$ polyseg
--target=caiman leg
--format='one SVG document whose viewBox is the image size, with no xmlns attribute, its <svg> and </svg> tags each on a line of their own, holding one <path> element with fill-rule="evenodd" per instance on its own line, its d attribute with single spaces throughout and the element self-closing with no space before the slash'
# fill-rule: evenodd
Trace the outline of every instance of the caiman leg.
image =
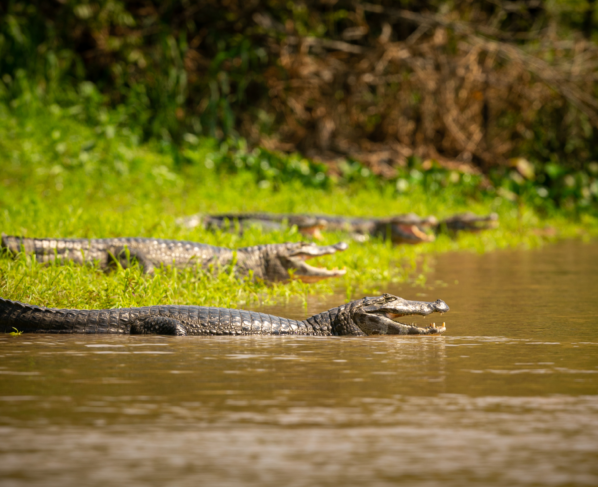
<svg viewBox="0 0 598 487">
<path fill-rule="evenodd" d="M 114 263 L 117 263 L 121 265 L 123 269 L 129 268 L 132 262 L 136 261 L 139 265 L 143 273 L 148 274 L 154 274 L 154 266 L 150 259 L 146 256 L 144 252 L 138 249 L 132 249 L 126 246 L 113 247 L 115 248 L 108 252 Z"/>
</svg>

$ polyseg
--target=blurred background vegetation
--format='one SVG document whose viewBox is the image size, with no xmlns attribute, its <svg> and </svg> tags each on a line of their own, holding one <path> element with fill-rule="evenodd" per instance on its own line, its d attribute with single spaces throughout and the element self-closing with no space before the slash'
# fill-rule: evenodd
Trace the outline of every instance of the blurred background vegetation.
<svg viewBox="0 0 598 487">
<path fill-rule="evenodd" d="M 136 268 L 106 275 L 97 269 L 37 265 L 30 257 L 13 258 L 0 254 L 0 295 L 9 298 L 51 306 L 107 307 L 170 303 L 236 306 L 256 300 L 332 292 L 340 284 L 348 297 L 377 292 L 384 283 L 410 280 L 424 284 L 429 254 L 460 250 L 487 251 L 500 248 L 539 246 L 545 239 L 595 236 L 598 231 L 598 127 L 596 1 L 397 1 L 393 2 L 244 0 L 164 0 L 4 0 L 0 9 L 0 231 L 15 235 L 89 238 L 123 236 L 173 238 L 229 247 L 302 240 L 295 227 L 268 234 L 255 230 L 240 235 L 179 226 L 176 218 L 190 214 L 247 211 L 382 216 L 412 212 L 444 218 L 457 212 L 498 213 L 500 228 L 478 234 L 441 235 L 435 242 L 414 246 L 393 246 L 379 239 L 352 244 L 349 251 L 326 258 L 323 265 L 348 269 L 343 279 L 309 286 L 298 283 L 273 286 L 236 280 L 232 274 L 174 273 L 164 268 L 155 279 L 147 280 Z M 328 234 L 324 243 L 335 243 L 347 235 Z"/>
<path fill-rule="evenodd" d="M 311 0 L 199 0 L 6 0 L 0 3 L 0 100 L 9 116 L 27 117 L 46 110 L 95 128 L 97 138 L 127 137 L 132 144 L 150 143 L 173 159 L 175 169 L 201 162 L 225 173 L 251 172 L 262 188 L 294 181 L 321 188 L 338 183 L 393 187 L 396 193 L 409 194 L 415 185 L 435 194 L 457 184 L 471 199 L 481 192 L 519 204 L 524 200 L 544 211 L 595 212 L 598 198 L 598 41 L 596 0 L 379 1 Z M 48 143 L 61 156 L 63 169 L 89 163 L 86 157 L 94 143 L 70 158 L 68 142 L 52 131 Z"/>
</svg>

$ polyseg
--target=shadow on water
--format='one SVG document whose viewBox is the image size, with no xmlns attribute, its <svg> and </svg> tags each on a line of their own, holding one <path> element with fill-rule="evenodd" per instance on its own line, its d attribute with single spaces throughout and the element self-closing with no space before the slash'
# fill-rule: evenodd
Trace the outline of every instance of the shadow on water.
<svg viewBox="0 0 598 487">
<path fill-rule="evenodd" d="M 403 286 L 384 290 L 409 299 L 444 300 L 451 306 L 445 337 L 331 338 L 297 337 L 190 338 L 95 336 L 24 336 L 0 338 L 0 481 L 2 485 L 198 485 L 395 485 L 398 481 L 411 485 L 598 485 L 598 313 L 594 310 L 597 292 L 598 244 L 566 242 L 535 251 L 498 252 L 486 255 L 460 254 L 438 257 L 426 288 Z M 300 303 L 259 310 L 299 319 L 340 304 L 342 296 L 310 299 L 306 310 Z"/>
</svg>

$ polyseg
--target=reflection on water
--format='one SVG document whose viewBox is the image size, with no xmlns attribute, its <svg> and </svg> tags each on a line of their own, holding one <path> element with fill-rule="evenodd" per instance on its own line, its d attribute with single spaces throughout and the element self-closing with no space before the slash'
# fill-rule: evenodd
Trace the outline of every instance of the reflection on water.
<svg viewBox="0 0 598 487">
<path fill-rule="evenodd" d="M 0 482 L 1 486 L 200 485 L 300 486 L 307 485 L 451 485 L 598 485 L 598 337 L 595 275 L 598 270 L 598 245 L 570 242 L 531 252 L 499 252 L 483 256 L 464 254 L 439 257 L 429 281 L 433 289 L 403 287 L 384 290 L 411 299 L 444 299 L 451 307 L 445 337 L 336 338 L 294 337 L 198 337 L 40 336 L 0 337 Z M 259 310 L 299 318 L 337 305 L 342 297 L 310 300 L 307 310 L 299 304 Z"/>
</svg>

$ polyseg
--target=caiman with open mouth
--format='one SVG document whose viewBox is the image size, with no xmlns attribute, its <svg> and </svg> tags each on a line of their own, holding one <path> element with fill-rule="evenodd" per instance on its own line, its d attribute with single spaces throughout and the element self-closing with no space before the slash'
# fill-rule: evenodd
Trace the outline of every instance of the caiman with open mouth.
<svg viewBox="0 0 598 487">
<path fill-rule="evenodd" d="M 251 227 L 259 227 L 264 231 L 283 230 L 285 225 L 294 226 L 304 235 L 321 240 L 321 231 L 337 231 L 349 233 L 353 239 L 363 242 L 370 237 L 377 237 L 390 240 L 395 243 L 409 243 L 414 244 L 434 241 L 438 233 L 445 232 L 452 234 L 462 231 L 476 232 L 496 228 L 498 224 L 498 216 L 495 212 L 484 216 L 475 215 L 469 211 L 451 216 L 439 222 L 434 216 L 422 218 L 413 213 L 381 218 L 366 218 L 320 215 L 262 213 L 234 213 L 210 215 L 196 215 L 176 220 L 180 225 L 190 228 L 201 226 L 208 229 L 233 230 L 243 231 Z"/>
<path fill-rule="evenodd" d="M 413 315 L 427 316 L 431 314 L 449 312 L 449 307 L 441 299 L 434 302 L 411 301 L 388 294 L 375 297 L 368 297 L 348 303 L 299 321 L 251 311 L 197 306 L 152 306 L 148 307 L 98 310 L 57 309 L 40 307 L 0 298 L 0 332 L 9 332 L 14 329 L 27 333 L 146 334 L 175 335 L 226 335 L 231 336 L 256 335 L 364 336 L 377 335 L 429 335 L 443 333 L 446 328 L 444 322 L 440 327 L 433 324 L 425 328 L 399 322 L 398 318 Z"/>
<path fill-rule="evenodd" d="M 322 247 L 312 243 L 289 243 L 262 245 L 240 248 L 235 250 L 193 242 L 148 238 L 71 239 L 36 239 L 2 235 L 2 246 L 14 254 L 24 251 L 34 255 L 38 262 L 46 263 L 55 261 L 62 262 L 71 261 L 78 264 L 96 264 L 103 269 L 109 269 L 119 263 L 124 267 L 128 267 L 132 261 L 136 261 L 145 273 L 153 274 L 155 267 L 171 265 L 180 268 L 199 266 L 206 270 L 216 270 L 230 266 L 234 261 L 236 274 L 240 277 L 244 277 L 251 273 L 254 278 L 275 282 L 286 281 L 292 277 L 307 282 L 314 282 L 323 279 L 345 275 L 346 270 L 329 270 L 308 265 L 305 260 L 346 250 L 348 246 L 345 242 Z"/>
<path fill-rule="evenodd" d="M 319 215 L 256 213 L 231 213 L 212 215 L 195 215 L 177 220 L 179 224 L 188 228 L 202 226 L 207 229 L 236 230 L 242 232 L 250 227 L 260 227 L 263 231 L 282 230 L 286 225 L 295 226 L 301 234 L 321 240 L 321 231 L 337 231 L 349 233 L 356 241 L 364 241 L 371 237 L 378 237 L 390 240 L 395 243 L 417 243 L 435 241 L 434 229 L 439 224 L 434 216 L 422 218 L 412 213 L 383 218 L 367 218 Z"/>
</svg>

